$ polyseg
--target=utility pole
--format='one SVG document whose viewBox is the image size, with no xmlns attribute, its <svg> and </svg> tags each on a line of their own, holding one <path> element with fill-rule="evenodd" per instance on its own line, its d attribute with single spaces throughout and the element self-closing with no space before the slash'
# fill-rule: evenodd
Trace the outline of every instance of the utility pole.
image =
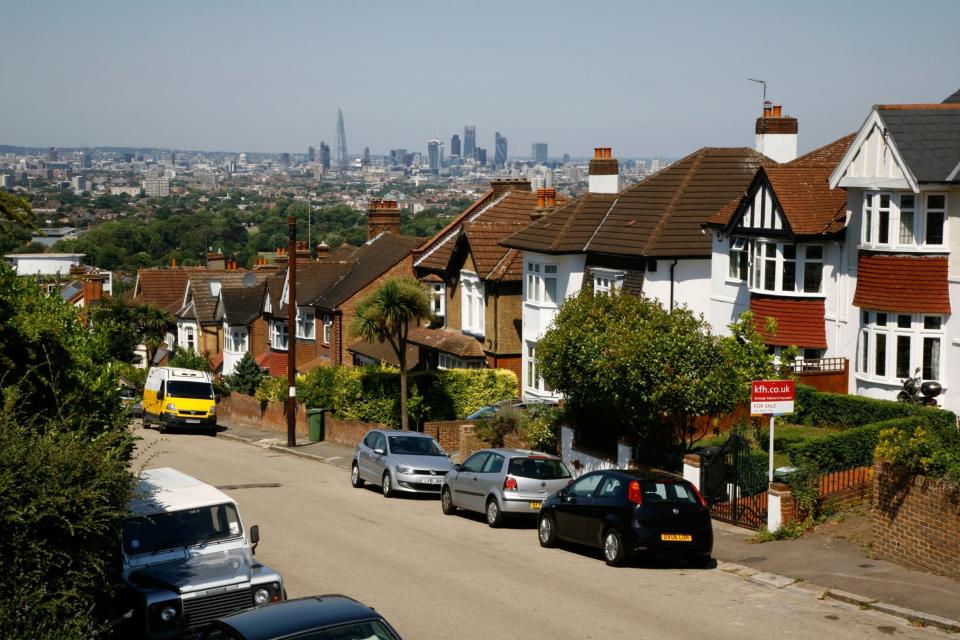
<svg viewBox="0 0 960 640">
<path fill-rule="evenodd" d="M 288 283 L 288 386 L 287 409 L 287 446 L 292 448 L 296 446 L 296 348 L 296 316 L 298 308 L 296 294 L 297 232 L 296 228 L 297 222 L 296 216 L 288 216 L 289 232 L 288 269 L 287 277 Z"/>
</svg>

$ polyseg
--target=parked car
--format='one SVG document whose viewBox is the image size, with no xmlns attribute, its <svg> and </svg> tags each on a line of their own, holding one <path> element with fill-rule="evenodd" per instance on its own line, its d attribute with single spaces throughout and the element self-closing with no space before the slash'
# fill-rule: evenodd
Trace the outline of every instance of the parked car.
<svg viewBox="0 0 960 640">
<path fill-rule="evenodd" d="M 511 408 L 523 411 L 527 411 L 534 407 L 543 406 L 556 406 L 558 401 L 551 399 L 513 399 L 511 400 L 505 400 L 485 406 L 468 415 L 465 419 L 470 420 L 476 420 L 489 418 L 496 414 L 499 410 L 506 408 Z"/>
<path fill-rule="evenodd" d="M 555 456 L 527 450 L 504 448 L 496 448 L 479 451 L 470 456 L 462 465 L 454 465 L 452 470 L 444 477 L 441 493 L 441 504 L 443 512 L 448 515 L 455 513 L 458 508 L 485 514 L 489 526 L 496 527 L 501 525 L 506 514 L 536 514 L 546 498 L 570 483 L 571 475 L 560 459 Z"/>
<path fill-rule="evenodd" d="M 606 470 L 588 473 L 547 499 L 540 510 L 538 522 L 538 535 L 541 546 L 553 547 L 561 540 L 600 548 L 608 565 L 622 565 L 630 556 L 647 552 L 663 553 L 681 557 L 698 567 L 710 563 L 713 541 L 712 528 L 709 510 L 697 488 L 681 477 L 664 472 Z"/>
<path fill-rule="evenodd" d="M 448 456 L 433 437 L 422 433 L 393 430 L 374 430 L 369 432 L 356 448 L 351 470 L 351 484 L 359 489 L 367 481 L 380 485 L 384 496 L 390 498 L 398 492 L 439 494 L 443 478 L 453 467 Z"/>
<path fill-rule="evenodd" d="M 143 425 L 156 424 L 161 433 L 172 427 L 205 430 L 212 435 L 216 435 L 217 427 L 216 403 L 219 395 L 214 391 L 212 375 L 207 372 L 171 367 L 153 367 L 148 372 L 143 395 L 144 405 Z"/>
<path fill-rule="evenodd" d="M 132 417 L 137 418 L 143 418 L 143 398 L 138 398 L 130 407 L 130 412 Z"/>
<path fill-rule="evenodd" d="M 200 637 L 204 640 L 272 640 L 292 638 L 302 638 L 312 640 L 400 640 L 400 636 L 380 613 L 344 595 L 326 595 L 289 600 L 275 604 L 269 604 L 225 617 L 213 622 Z"/>
</svg>

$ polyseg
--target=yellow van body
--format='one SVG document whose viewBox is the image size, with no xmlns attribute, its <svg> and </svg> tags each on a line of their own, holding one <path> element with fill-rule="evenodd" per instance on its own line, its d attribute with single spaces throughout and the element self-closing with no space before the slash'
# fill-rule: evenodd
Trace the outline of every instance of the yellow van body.
<svg viewBox="0 0 960 640">
<path fill-rule="evenodd" d="M 211 374 L 205 372 L 171 367 L 153 367 L 148 373 L 143 396 L 143 421 L 145 428 L 155 423 L 162 433 L 171 427 L 179 427 L 191 429 L 205 429 L 215 432 L 217 424 L 216 409 L 216 396 L 213 387 Z"/>
</svg>

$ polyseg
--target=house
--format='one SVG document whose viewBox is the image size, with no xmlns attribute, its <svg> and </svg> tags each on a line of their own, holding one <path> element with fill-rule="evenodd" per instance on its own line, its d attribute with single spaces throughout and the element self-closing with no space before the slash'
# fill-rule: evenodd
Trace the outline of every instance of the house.
<svg viewBox="0 0 960 640">
<path fill-rule="evenodd" d="M 129 298 L 133 303 L 153 306 L 169 314 L 171 318 L 182 305 L 188 278 L 188 270 L 177 268 L 175 260 L 170 269 L 144 268 L 139 269 L 134 287 Z M 160 364 L 170 353 L 176 345 L 177 332 L 174 327 L 164 334 L 161 346 L 154 353 L 151 363 L 147 361 L 148 350 L 145 344 L 138 345 L 136 352 L 140 357 L 140 362 L 143 367 Z"/>
<path fill-rule="evenodd" d="M 597 148 L 589 169 L 589 191 L 581 197 L 543 216 L 501 242 L 502 246 L 523 251 L 522 380 L 524 397 L 557 397 L 536 371 L 536 344 L 552 322 L 563 300 L 587 287 L 595 293 L 622 291 L 658 299 L 668 308 L 680 303 L 709 317 L 712 249 L 711 240 L 700 227 L 705 221 L 747 190 L 758 168 L 770 159 L 750 148 L 702 148 L 624 191 L 619 190 L 619 168 L 610 148 Z"/>
<path fill-rule="evenodd" d="M 415 254 L 414 267 L 417 277 L 429 287 L 432 293 L 434 320 L 430 327 L 418 327 L 411 332 L 410 340 L 420 348 L 419 361 L 424 368 L 442 368 L 486 367 L 511 369 L 519 379 L 522 360 L 521 314 L 523 268 L 521 251 L 499 245 L 502 240 L 565 203 L 557 199 L 555 190 L 540 189 L 534 193 L 528 180 L 494 180 L 487 192 L 432 238 L 419 247 Z"/>
<path fill-rule="evenodd" d="M 960 410 L 960 368 L 947 364 L 960 361 L 960 321 L 952 313 L 952 302 L 960 284 L 960 154 L 960 98 L 955 94 L 942 103 L 874 105 L 845 154 L 828 179 L 832 189 L 845 189 L 849 248 L 845 265 L 851 281 L 844 293 L 850 309 L 848 327 L 842 347 L 855 365 L 849 391 L 872 397 L 895 399 L 904 379 L 917 373 L 925 381 L 939 381 L 944 391 L 939 403 L 947 409 Z"/>
<path fill-rule="evenodd" d="M 264 279 L 249 287 L 221 288 L 215 312 L 215 318 L 222 323 L 223 340 L 222 361 L 222 376 L 232 375 L 237 364 L 250 349 L 252 328 L 253 324 L 260 316 L 267 285 Z"/>
</svg>

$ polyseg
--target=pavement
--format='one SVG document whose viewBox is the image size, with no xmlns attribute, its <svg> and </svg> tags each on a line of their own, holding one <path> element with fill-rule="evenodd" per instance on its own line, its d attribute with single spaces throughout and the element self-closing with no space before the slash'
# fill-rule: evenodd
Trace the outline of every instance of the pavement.
<svg viewBox="0 0 960 640">
<path fill-rule="evenodd" d="M 714 521 L 714 555 L 718 569 L 776 589 L 802 590 L 819 599 L 832 599 L 903 618 L 916 625 L 934 627 L 949 632 L 960 633 L 960 580 L 909 569 L 893 563 L 869 557 L 867 549 L 857 542 L 816 533 L 796 539 L 755 543 L 753 531 Z M 218 436 L 348 469 L 354 452 L 353 448 L 298 438 L 297 447 L 287 448 L 285 434 L 221 420 Z"/>
</svg>

